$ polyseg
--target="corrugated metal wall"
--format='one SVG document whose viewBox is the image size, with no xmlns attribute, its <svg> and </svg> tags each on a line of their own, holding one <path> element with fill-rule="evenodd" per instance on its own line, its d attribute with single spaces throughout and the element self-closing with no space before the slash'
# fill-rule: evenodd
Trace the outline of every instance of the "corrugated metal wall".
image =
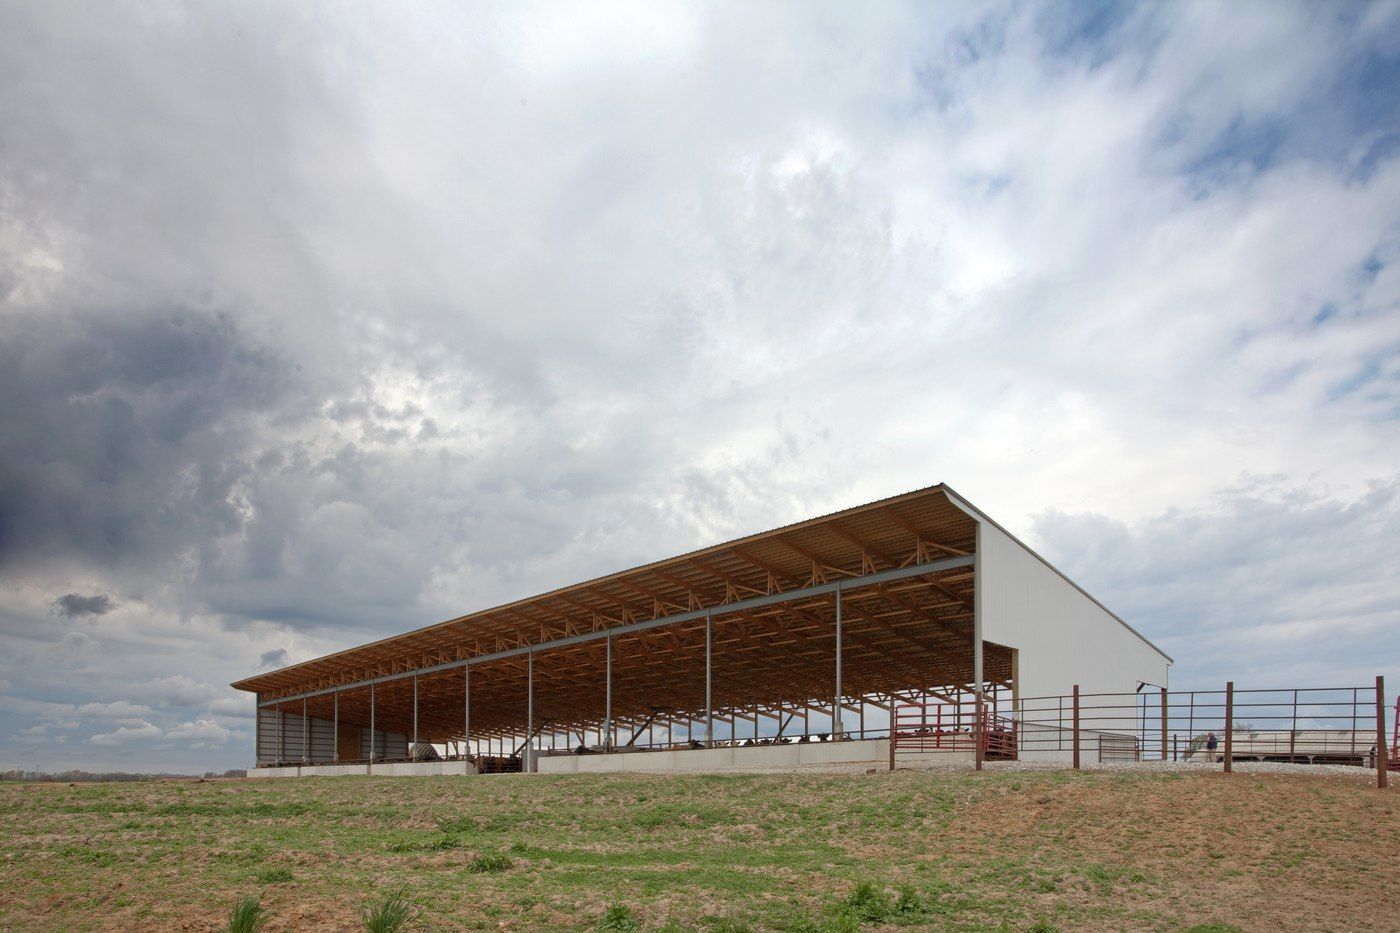
<svg viewBox="0 0 1400 933">
<path fill-rule="evenodd" d="M 278 712 L 271 708 L 261 708 L 259 714 L 257 761 L 261 764 L 301 761 L 305 755 L 311 762 L 329 762 L 335 760 L 335 726 L 334 721 L 309 717 L 308 735 L 303 739 L 303 719 L 300 712 L 284 711 L 281 716 L 280 749 L 279 744 Z M 375 730 L 375 755 L 380 758 L 401 759 L 407 757 L 408 743 L 405 735 Z M 370 729 L 362 726 L 359 730 L 363 753 L 367 758 L 370 748 Z M 345 725 L 343 729 L 357 728 Z"/>
<path fill-rule="evenodd" d="M 1164 656 L 1024 546 L 992 524 L 981 523 L 980 580 L 984 640 L 1019 649 L 1018 666 L 1019 696 L 1028 697 L 1068 694 L 1077 682 L 1083 692 L 1135 692 L 1140 681 L 1166 687 L 1169 662 Z"/>
<path fill-rule="evenodd" d="M 390 734 L 376 729 L 375 737 L 374 754 L 375 758 L 400 759 L 406 759 L 408 755 L 408 740 L 406 735 L 400 734 Z M 370 750 L 370 731 L 367 727 L 361 729 L 361 746 L 364 755 L 368 757 Z"/>
</svg>

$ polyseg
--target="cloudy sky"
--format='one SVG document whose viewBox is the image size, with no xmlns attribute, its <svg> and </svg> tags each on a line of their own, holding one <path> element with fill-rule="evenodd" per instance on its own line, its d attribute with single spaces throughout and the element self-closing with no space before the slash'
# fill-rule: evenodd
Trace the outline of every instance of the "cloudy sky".
<svg viewBox="0 0 1400 933">
<path fill-rule="evenodd" d="M 0 766 L 218 770 L 250 762 L 252 701 L 225 686 L 241 676 L 701 545 L 944 480 L 1019 534 L 1177 658 L 1176 686 L 1349 684 L 1400 671 L 1400 11 L 1396 4 L 1042 5 L 794 5 L 162 4 L 112 6 L 38 1 L 0 6 Z"/>
</svg>

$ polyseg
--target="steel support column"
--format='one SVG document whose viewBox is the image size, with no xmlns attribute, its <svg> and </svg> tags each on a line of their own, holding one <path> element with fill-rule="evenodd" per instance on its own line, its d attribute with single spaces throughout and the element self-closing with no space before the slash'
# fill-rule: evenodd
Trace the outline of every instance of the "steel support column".
<svg viewBox="0 0 1400 933">
<path fill-rule="evenodd" d="M 984 753 L 983 691 L 984 677 L 983 634 L 984 608 L 984 581 L 982 573 L 983 531 L 983 523 L 979 519 L 975 526 L 975 550 L 973 564 L 974 603 L 973 608 L 974 635 L 973 656 L 974 689 L 976 698 L 974 731 L 975 751 L 975 768 L 980 771 L 983 767 Z"/>
<path fill-rule="evenodd" d="M 309 722 L 307 712 L 307 701 L 304 697 L 303 702 L 302 730 L 303 732 L 303 747 L 302 764 L 308 763 L 309 758 Z"/>
<path fill-rule="evenodd" d="M 706 711 L 706 746 L 713 747 L 713 726 L 712 683 L 712 614 L 706 613 L 706 636 L 706 667 L 705 701 Z"/>
<path fill-rule="evenodd" d="M 469 757 L 471 753 L 470 746 L 470 665 L 464 668 L 464 721 L 463 754 Z"/>
<path fill-rule="evenodd" d="M 533 650 L 527 653 L 527 733 L 525 747 L 525 757 L 522 763 L 522 770 L 529 773 L 534 771 L 534 753 L 533 744 L 534 738 L 533 715 Z"/>
<path fill-rule="evenodd" d="M 339 723 L 338 710 L 339 690 L 336 690 L 333 695 L 334 712 L 333 729 L 333 738 L 332 761 L 338 763 L 339 751 Z"/>
<path fill-rule="evenodd" d="M 832 723 L 832 734 L 833 740 L 839 740 L 843 733 L 841 704 L 842 692 L 842 592 L 839 583 L 835 592 L 835 691 L 833 700 Z"/>
<path fill-rule="evenodd" d="M 605 732 L 601 739 L 605 751 L 611 751 L 613 746 L 612 690 L 612 639 L 610 635 L 605 641 L 606 658 L 605 681 L 606 703 L 604 727 Z"/>
<path fill-rule="evenodd" d="M 375 684 L 370 684 L 370 748 L 369 759 L 370 763 L 374 762 L 376 749 L 376 729 L 375 725 L 376 695 Z"/>
<path fill-rule="evenodd" d="M 413 745 L 417 746 L 419 738 L 418 723 L 418 688 L 419 678 L 416 674 L 413 678 Z M 410 750 L 409 757 L 411 761 L 417 753 L 416 748 Z"/>
</svg>

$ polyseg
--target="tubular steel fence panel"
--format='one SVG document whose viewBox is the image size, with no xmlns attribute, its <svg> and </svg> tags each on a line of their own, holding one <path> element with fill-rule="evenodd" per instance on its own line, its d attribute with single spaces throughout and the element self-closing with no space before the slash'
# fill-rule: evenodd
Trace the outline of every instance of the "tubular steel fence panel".
<svg viewBox="0 0 1400 933">
<path fill-rule="evenodd" d="M 667 716 L 649 719 L 605 747 L 600 733 L 554 732 L 543 726 L 535 738 L 537 755 L 654 751 L 710 747 L 737 747 L 855 741 L 889 736 L 889 767 L 894 769 L 897 755 L 970 754 L 979 769 L 985 760 L 1047 761 L 1078 768 L 1085 764 L 1117 762 L 1207 763 L 1230 771 L 1236 761 L 1344 764 L 1374 769 L 1378 787 L 1386 787 L 1390 770 L 1400 771 L 1394 752 L 1400 741 L 1400 702 L 1395 703 L 1395 731 L 1388 734 L 1384 679 L 1378 676 L 1373 686 L 1260 688 L 1174 691 L 1145 684 L 1135 693 L 1083 693 L 1076 685 L 1070 694 L 1018 698 L 1001 684 L 978 696 L 968 688 L 907 698 L 889 697 L 889 726 L 865 729 L 864 704 L 859 709 L 860 728 L 832 730 L 843 724 L 833 718 L 827 732 L 810 723 L 811 707 L 763 714 L 780 722 L 777 735 L 760 735 L 758 723 L 741 735 L 734 720 L 728 723 L 728 737 L 706 738 L 700 722 Z M 369 760 L 407 760 L 407 736 L 357 726 L 358 753 L 340 748 L 334 724 L 297 712 L 268 709 L 259 710 L 258 765 Z M 519 737 L 494 737 L 478 743 L 474 754 L 444 748 L 448 760 L 475 759 L 486 770 L 519 770 Z"/>
<path fill-rule="evenodd" d="M 1016 757 L 1022 760 L 1063 761 L 1077 767 L 1083 762 L 1141 761 L 1208 762 L 1229 771 L 1236 761 L 1346 764 L 1375 769 L 1379 786 L 1386 786 L 1388 770 L 1400 770 L 1387 753 L 1387 742 L 1400 738 L 1400 723 L 1394 736 L 1387 735 L 1384 679 L 1378 677 L 1374 686 L 1238 689 L 1231 682 L 1222 690 L 1171 691 L 1146 685 L 1134 694 L 1082 693 L 1077 688 L 1069 695 L 1015 698 L 1010 715 L 1017 734 Z"/>
</svg>

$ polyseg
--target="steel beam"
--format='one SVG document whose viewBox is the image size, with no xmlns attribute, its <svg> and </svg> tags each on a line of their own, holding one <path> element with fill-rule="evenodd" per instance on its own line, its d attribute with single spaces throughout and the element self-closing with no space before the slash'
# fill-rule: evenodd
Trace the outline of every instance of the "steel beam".
<svg viewBox="0 0 1400 933">
<path fill-rule="evenodd" d="M 698 620 L 711 616 L 739 612 L 836 593 L 838 586 L 844 591 L 976 565 L 976 555 L 947 558 L 829 583 L 824 583 L 776 594 L 754 597 L 712 607 L 560 638 L 536 644 L 487 653 L 473 657 L 424 667 L 415 670 L 386 675 L 292 695 L 264 702 L 263 707 L 276 703 L 328 694 L 337 689 L 347 689 L 381 683 L 524 655 L 529 653 L 561 647 Z"/>
<path fill-rule="evenodd" d="M 643 732 L 651 726 L 659 713 L 659 709 L 653 709 L 650 715 L 643 722 L 624 746 L 625 747 L 632 747 Z M 647 744 L 655 744 L 653 740 Z"/>
</svg>

